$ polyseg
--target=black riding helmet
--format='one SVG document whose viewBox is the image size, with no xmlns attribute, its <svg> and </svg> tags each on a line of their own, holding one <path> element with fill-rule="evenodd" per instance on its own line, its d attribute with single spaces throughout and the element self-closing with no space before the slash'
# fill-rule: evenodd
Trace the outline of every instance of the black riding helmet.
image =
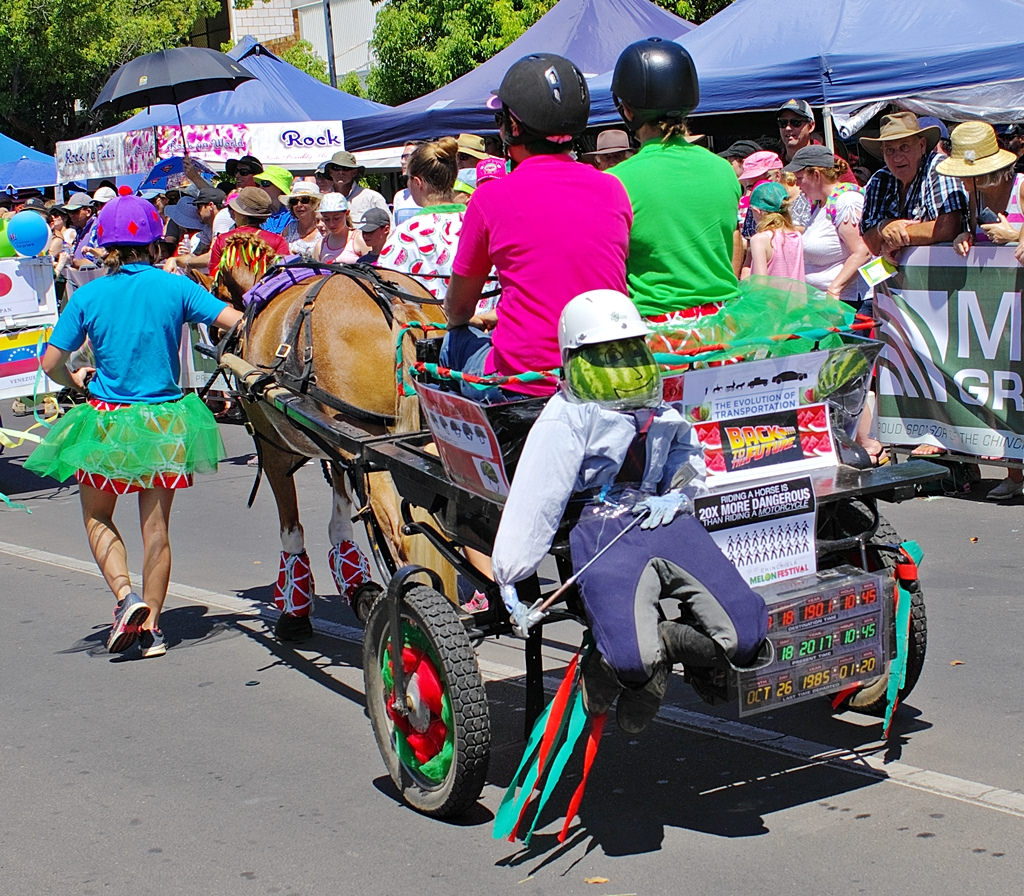
<svg viewBox="0 0 1024 896">
<path fill-rule="evenodd" d="M 556 54 L 538 53 L 529 55 L 519 60 L 508 69 L 496 93 L 499 100 L 530 133 L 512 142 L 527 142 L 532 139 L 564 135 L 578 135 L 586 129 L 590 108 L 589 88 L 582 73 L 570 60 Z"/>
<path fill-rule="evenodd" d="M 699 85 L 693 62 L 688 52 L 679 44 L 656 37 L 652 37 L 631 44 L 621 53 L 614 68 L 611 89 L 621 115 L 621 104 L 627 105 L 635 116 L 628 124 L 633 130 L 643 124 L 663 118 L 685 118 L 699 103 Z"/>
</svg>

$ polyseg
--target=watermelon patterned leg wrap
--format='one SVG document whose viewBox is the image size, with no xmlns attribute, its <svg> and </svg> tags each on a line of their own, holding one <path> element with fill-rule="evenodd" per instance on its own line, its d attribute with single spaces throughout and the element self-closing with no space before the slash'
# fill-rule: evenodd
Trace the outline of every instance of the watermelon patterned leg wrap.
<svg viewBox="0 0 1024 896">
<path fill-rule="evenodd" d="M 371 577 L 368 560 L 355 543 L 345 539 L 337 545 L 332 546 L 329 552 L 329 563 L 338 592 L 350 603 L 354 592 L 360 585 L 371 581 Z"/>
<path fill-rule="evenodd" d="M 275 606 L 281 611 L 290 615 L 302 617 L 311 615 L 313 597 L 316 592 L 308 556 L 305 551 L 298 553 L 281 552 L 279 573 L 275 586 L 273 598 Z"/>
</svg>

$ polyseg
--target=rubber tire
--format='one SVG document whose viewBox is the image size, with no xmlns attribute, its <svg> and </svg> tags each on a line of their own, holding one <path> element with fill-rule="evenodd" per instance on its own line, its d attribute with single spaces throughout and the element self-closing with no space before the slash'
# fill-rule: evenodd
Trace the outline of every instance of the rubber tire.
<svg viewBox="0 0 1024 896">
<path fill-rule="evenodd" d="M 910 630 L 904 685 L 898 694 L 901 703 L 909 696 L 919 679 L 924 665 L 927 642 L 927 621 L 923 591 L 919 584 L 917 590 L 911 593 Z M 850 709 L 870 715 L 884 716 L 887 703 L 888 673 L 866 683 L 846 699 L 838 709 Z M 897 531 L 884 517 L 880 516 L 877 530 L 866 546 L 871 571 L 883 569 L 893 573 L 898 557 L 892 551 L 872 549 L 872 545 L 900 544 L 903 540 Z M 870 522 L 870 512 L 859 502 L 852 502 L 843 508 L 845 519 L 839 519 L 840 527 L 851 533 L 864 530 Z M 852 562 L 859 566 L 859 555 L 855 561 L 843 557 L 838 562 Z M 890 655 L 894 652 L 895 642 L 889 644 Z"/>
<path fill-rule="evenodd" d="M 435 784 L 424 779 L 400 760 L 394 743 L 393 724 L 386 710 L 387 693 L 381 670 L 382 659 L 390 642 L 390 604 L 385 593 L 376 601 L 367 620 L 363 644 L 363 663 L 366 703 L 376 740 L 389 775 L 409 806 L 426 815 L 443 818 L 461 815 L 476 803 L 484 785 L 490 755 L 490 723 L 486 694 L 472 645 L 452 603 L 443 595 L 426 586 L 416 585 L 407 590 L 403 605 L 403 625 L 416 627 L 425 635 L 441 665 L 439 672 L 452 707 L 454 748 L 451 767 L 442 782 Z"/>
</svg>

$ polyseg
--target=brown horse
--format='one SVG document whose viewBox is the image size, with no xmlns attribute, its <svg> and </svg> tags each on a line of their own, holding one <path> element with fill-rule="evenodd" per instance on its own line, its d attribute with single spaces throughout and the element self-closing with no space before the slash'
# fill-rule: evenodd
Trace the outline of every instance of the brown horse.
<svg viewBox="0 0 1024 896">
<path fill-rule="evenodd" d="M 395 373 L 395 332 L 410 321 L 444 322 L 439 305 L 418 303 L 432 301 L 429 292 L 408 275 L 359 266 L 325 276 L 319 275 L 283 289 L 247 323 L 241 355 L 252 367 L 272 373 L 279 384 L 317 398 L 326 414 L 374 435 L 419 429 L 417 398 L 397 398 Z M 344 457 L 328 457 L 310 436 L 267 401 L 243 399 L 243 407 L 253 428 L 261 460 L 278 506 L 282 551 L 274 601 L 282 611 L 275 632 L 282 640 L 299 640 L 311 634 L 309 616 L 314 590 L 291 472 L 307 457 L 329 460 L 334 497 L 329 528 L 329 563 L 338 589 L 361 616 L 370 576 L 368 562 L 354 543 L 352 521 L 355 510 L 345 480 Z M 242 294 L 251 287 L 274 253 L 252 234 L 230 239 L 225 250 L 231 260 L 217 272 L 214 288 L 240 308 Z M 394 555 L 405 561 L 411 560 L 409 547 L 402 537 L 393 487 L 386 474 L 372 474 L 366 484 L 376 519 L 381 522 Z M 403 356 L 411 359 L 415 353 L 409 335 Z"/>
</svg>

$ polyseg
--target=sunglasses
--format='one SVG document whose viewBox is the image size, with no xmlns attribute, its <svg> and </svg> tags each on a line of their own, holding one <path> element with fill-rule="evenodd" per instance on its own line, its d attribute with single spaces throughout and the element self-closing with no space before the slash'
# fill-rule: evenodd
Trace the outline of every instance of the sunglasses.
<svg viewBox="0 0 1024 896">
<path fill-rule="evenodd" d="M 249 176 L 254 175 L 258 173 L 255 169 L 245 166 L 239 166 L 235 169 L 237 175 L 242 176 Z"/>
<path fill-rule="evenodd" d="M 296 197 L 291 200 L 292 204 L 311 204 L 313 200 L 312 197 L 304 196 L 299 196 L 301 197 Z"/>
<path fill-rule="evenodd" d="M 807 123 L 807 120 L 794 118 L 781 118 L 776 120 L 780 129 L 791 128 L 795 129 L 800 127 Z"/>
</svg>

